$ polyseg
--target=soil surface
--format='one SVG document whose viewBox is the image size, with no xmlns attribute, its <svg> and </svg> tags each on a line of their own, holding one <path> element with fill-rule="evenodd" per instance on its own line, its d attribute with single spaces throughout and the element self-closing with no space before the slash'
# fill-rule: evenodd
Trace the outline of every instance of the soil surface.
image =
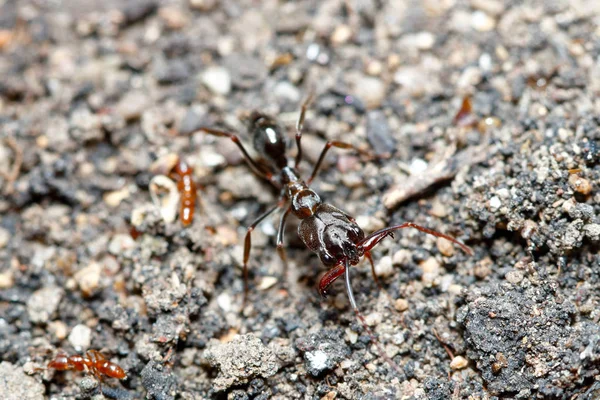
<svg viewBox="0 0 600 400">
<path fill-rule="evenodd" d="M 0 397 L 4 399 L 486 399 L 599 399 L 600 391 L 600 2 L 595 0 L 517 1 L 484 0 L 418 1 L 335 0 L 315 1 L 185 0 L 21 1 L 0 0 Z M 315 289 L 325 268 L 297 237 L 297 218 L 289 217 L 284 240 L 290 267 L 286 275 L 275 246 L 280 214 L 268 218 L 252 232 L 249 300 L 243 309 L 242 257 L 245 228 L 277 201 L 278 192 L 250 171 L 234 142 L 196 131 L 202 125 L 238 132 L 248 148 L 252 146 L 243 118 L 254 109 L 276 116 L 290 139 L 290 161 L 296 151 L 293 140 L 300 105 L 313 92 L 304 125 L 302 174 L 307 178 L 327 140 L 347 141 L 362 151 L 332 149 L 312 186 L 324 200 L 350 213 L 367 233 L 408 220 L 451 235 L 473 247 L 473 257 L 445 241 L 408 228 L 381 242 L 373 251 L 380 290 L 366 261 L 352 269 L 353 288 L 360 308 L 386 354 L 399 369 L 388 363 L 352 312 L 342 282 L 334 283 L 326 300 Z M 60 351 L 78 354 L 95 348 L 127 372 L 127 380 L 105 377 L 100 385 L 91 373 L 42 370 Z M 178 157 L 191 165 L 199 193 L 193 222 L 187 227 L 178 219 L 177 177 L 169 173 Z"/>
</svg>

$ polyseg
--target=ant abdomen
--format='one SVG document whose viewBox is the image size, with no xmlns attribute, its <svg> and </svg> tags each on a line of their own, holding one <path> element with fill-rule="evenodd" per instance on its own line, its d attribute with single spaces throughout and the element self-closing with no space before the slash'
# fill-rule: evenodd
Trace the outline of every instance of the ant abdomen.
<svg viewBox="0 0 600 400">
<path fill-rule="evenodd" d="M 287 140 L 281 129 L 274 120 L 270 117 L 261 113 L 255 112 L 250 115 L 248 129 L 253 139 L 253 145 L 257 153 L 259 154 L 273 167 L 280 170 L 287 166 L 287 159 L 286 155 L 287 145 Z"/>
</svg>

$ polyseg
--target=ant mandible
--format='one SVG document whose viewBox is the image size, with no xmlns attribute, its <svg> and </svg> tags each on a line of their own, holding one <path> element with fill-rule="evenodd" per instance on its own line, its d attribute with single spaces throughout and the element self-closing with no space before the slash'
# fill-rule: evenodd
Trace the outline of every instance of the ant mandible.
<svg viewBox="0 0 600 400">
<path fill-rule="evenodd" d="M 305 182 L 297 171 L 302 159 L 301 139 L 306 110 L 313 97 L 311 93 L 302 104 L 297 122 L 295 139 L 298 150 L 293 167 L 289 166 L 289 160 L 286 154 L 287 140 L 281 129 L 273 118 L 256 111 L 250 113 L 248 120 L 248 130 L 252 137 L 254 150 L 266 162 L 260 164 L 253 160 L 236 134 L 217 129 L 204 127 L 196 131 L 216 136 L 228 138 L 238 146 L 250 168 L 259 176 L 270 182 L 280 193 L 277 204 L 262 214 L 249 226 L 245 237 L 243 261 L 244 291 L 244 305 L 248 295 L 248 263 L 251 246 L 251 235 L 256 226 L 272 213 L 287 206 L 280 219 L 277 235 L 277 251 L 287 269 L 287 260 L 283 243 L 283 237 L 286 220 L 291 212 L 300 220 L 298 234 L 305 245 L 312 251 L 317 253 L 323 265 L 329 268 L 320 281 L 318 287 L 321 295 L 325 296 L 330 285 L 343 274 L 350 304 L 359 320 L 390 364 L 399 369 L 384 353 L 365 321 L 356 304 L 350 281 L 350 266 L 357 265 L 363 255 L 370 261 L 372 273 L 378 285 L 373 259 L 370 252 L 379 242 L 388 236 L 393 236 L 394 231 L 410 227 L 434 236 L 444 238 L 458 245 L 468 254 L 473 254 L 469 247 L 449 236 L 410 222 L 381 229 L 367 236 L 352 217 L 334 206 L 322 201 L 317 193 L 309 187 L 317 175 L 327 152 L 332 148 L 360 150 L 348 143 L 337 141 L 327 141 L 309 178 Z"/>
<path fill-rule="evenodd" d="M 118 365 L 109 361 L 97 350 L 88 350 L 85 355 L 75 355 L 69 356 L 65 353 L 61 351 L 56 356 L 46 367 L 60 371 L 75 370 L 88 372 L 94 375 L 101 383 L 103 375 L 112 378 L 121 379 L 125 379 L 127 376 L 123 369 Z"/>
</svg>

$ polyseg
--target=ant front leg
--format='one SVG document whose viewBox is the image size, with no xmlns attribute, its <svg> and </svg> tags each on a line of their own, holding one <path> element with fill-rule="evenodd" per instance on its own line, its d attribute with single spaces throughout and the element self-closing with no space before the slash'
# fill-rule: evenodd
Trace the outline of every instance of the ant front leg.
<svg viewBox="0 0 600 400">
<path fill-rule="evenodd" d="M 251 157 L 243 145 L 237 134 L 232 133 L 221 130 L 211 128 L 207 128 L 203 127 L 198 130 L 200 132 L 219 137 L 225 137 L 229 138 L 232 142 L 236 144 L 242 153 L 246 161 L 254 173 L 270 182 L 275 184 L 274 178 L 271 172 L 264 172 L 259 166 Z"/>
<path fill-rule="evenodd" d="M 305 118 L 305 114 L 308 106 L 312 101 L 314 97 L 314 92 L 311 91 L 309 95 L 305 100 L 302 105 L 298 120 L 296 126 L 296 134 L 297 154 L 295 160 L 295 169 L 297 169 L 302 159 L 302 153 L 301 140 L 303 127 Z"/>
<path fill-rule="evenodd" d="M 283 202 L 280 201 L 279 203 L 261 215 L 247 228 L 247 232 L 245 238 L 244 244 L 243 265 L 244 290 L 243 305 L 242 307 L 245 308 L 247 300 L 249 290 L 248 277 L 248 263 L 250 255 L 251 247 L 251 235 L 253 231 L 264 219 L 283 206 Z"/>
<path fill-rule="evenodd" d="M 384 228 L 371 234 L 358 243 L 357 246 L 361 248 L 366 254 L 381 241 L 386 237 L 393 235 L 394 231 L 406 228 L 413 228 L 430 235 L 446 239 L 456 244 L 466 253 L 471 256 L 474 254 L 472 249 L 459 241 L 452 237 L 430 229 L 410 222 L 407 222 L 400 225 Z"/>
<path fill-rule="evenodd" d="M 332 147 L 343 149 L 352 149 L 362 154 L 367 155 L 371 154 L 363 150 L 359 149 L 353 145 L 345 142 L 339 141 L 328 141 L 324 147 L 309 179 L 306 181 L 309 186 L 317 175 L 324 159 L 327 153 L 330 149 Z"/>
<path fill-rule="evenodd" d="M 402 374 L 401 370 L 397 364 L 386 354 L 385 350 L 368 325 L 365 318 L 358 308 L 357 304 L 354 297 L 350 279 L 350 266 L 348 261 L 346 258 L 345 263 L 345 267 L 343 272 L 345 275 L 345 283 L 348 296 L 350 304 L 357 318 L 362 325 L 364 330 L 369 336 L 372 342 L 377 346 L 379 354 L 398 374 Z"/>
<path fill-rule="evenodd" d="M 331 284 L 340 277 L 344 273 L 346 268 L 343 264 L 338 264 L 326 272 L 322 277 L 319 283 L 318 288 L 320 294 L 323 298 L 327 297 L 327 290 Z"/>
</svg>

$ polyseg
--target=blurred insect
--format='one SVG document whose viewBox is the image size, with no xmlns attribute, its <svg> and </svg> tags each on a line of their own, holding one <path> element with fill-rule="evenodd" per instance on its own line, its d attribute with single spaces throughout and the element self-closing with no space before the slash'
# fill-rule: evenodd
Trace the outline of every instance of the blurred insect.
<svg viewBox="0 0 600 400">
<path fill-rule="evenodd" d="M 47 366 L 48 369 L 54 369 L 60 371 L 74 370 L 87 372 L 93 374 L 101 383 L 103 376 L 111 378 L 121 379 L 125 379 L 127 376 L 123 369 L 118 365 L 107 360 L 99 351 L 93 350 L 88 350 L 85 355 L 75 355 L 69 356 L 63 352 L 59 352 L 56 356 Z"/>
<path fill-rule="evenodd" d="M 248 295 L 248 264 L 251 247 L 251 234 L 260 222 L 276 211 L 286 207 L 280 219 L 277 237 L 277 251 L 287 269 L 287 260 L 283 243 L 283 237 L 286 220 L 291 213 L 301 220 L 297 231 L 301 239 L 310 250 L 317 253 L 322 263 L 329 269 L 321 279 L 318 286 L 320 294 L 325 297 L 328 289 L 341 275 L 345 275 L 345 284 L 351 306 L 365 330 L 379 349 L 381 355 L 399 372 L 397 365 L 386 355 L 365 321 L 356 304 L 350 281 L 350 266 L 358 264 L 364 255 L 370 262 L 373 275 L 376 280 L 374 263 L 370 251 L 382 240 L 400 229 L 411 227 L 431 235 L 444 238 L 458 245 L 468 254 L 472 254 L 472 250 L 452 237 L 409 222 L 379 230 L 367 236 L 357 224 L 354 218 L 332 205 L 323 202 L 317 193 L 309 187 L 317 175 L 327 152 L 333 147 L 343 149 L 353 149 L 361 153 L 366 153 L 350 144 L 339 141 L 328 141 L 321 152 L 318 160 L 309 178 L 305 182 L 300 176 L 298 168 L 303 156 L 301 144 L 302 131 L 307 107 L 313 97 L 309 96 L 302 105 L 296 127 L 296 142 L 298 150 L 293 167 L 288 166 L 289 160 L 286 154 L 287 140 L 281 129 L 273 118 L 259 112 L 252 112 L 248 119 L 248 130 L 252 137 L 254 148 L 264 162 L 260 164 L 251 158 L 236 134 L 212 128 L 202 128 L 198 131 L 215 136 L 228 138 L 238 146 L 251 169 L 258 175 L 264 178 L 280 191 L 278 203 L 258 217 L 247 229 L 245 239 L 243 261 L 244 289 L 244 305 Z"/>
<path fill-rule="evenodd" d="M 193 220 L 197 194 L 197 188 L 193 178 L 193 169 L 183 160 L 179 159 L 172 171 L 171 174 L 177 182 L 177 186 L 180 193 L 180 218 L 184 226 L 189 225 Z"/>
</svg>

